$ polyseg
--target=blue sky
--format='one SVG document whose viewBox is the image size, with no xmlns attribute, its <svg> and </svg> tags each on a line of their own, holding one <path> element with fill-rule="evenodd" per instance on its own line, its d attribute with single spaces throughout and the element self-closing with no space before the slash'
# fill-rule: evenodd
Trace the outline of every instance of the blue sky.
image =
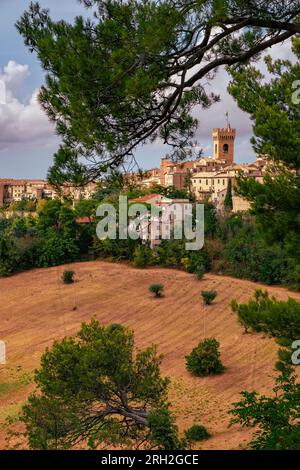
<svg viewBox="0 0 300 470">
<path fill-rule="evenodd" d="M 7 93 L 8 105 L 0 105 L 0 178 L 6 177 L 25 178 L 44 178 L 59 143 L 54 131 L 47 118 L 38 105 L 36 95 L 44 79 L 43 72 L 35 55 L 29 53 L 15 27 L 15 23 L 30 4 L 30 0 L 0 0 L 0 78 L 7 84 Z M 236 162 L 249 162 L 255 158 L 249 141 L 252 133 L 252 127 L 247 115 L 240 111 L 226 91 L 228 80 L 225 71 L 220 71 L 216 79 L 211 86 L 211 90 L 221 94 L 221 102 L 207 111 L 194 110 L 199 122 L 199 128 L 197 132 L 197 140 L 205 155 L 212 155 L 211 134 L 213 127 L 222 127 L 226 124 L 225 112 L 229 112 L 232 127 L 236 127 L 237 131 L 236 154 Z M 83 7 L 75 0 L 41 0 L 39 4 L 50 9 L 52 16 L 57 19 L 63 18 L 71 21 L 77 14 L 87 14 Z M 159 143 L 154 143 L 139 148 L 136 153 L 136 157 L 140 165 L 144 168 L 159 166 L 160 160 L 168 151 L 167 147 Z M 289 44 L 275 47 L 271 55 L 287 58 L 290 54 Z"/>
</svg>

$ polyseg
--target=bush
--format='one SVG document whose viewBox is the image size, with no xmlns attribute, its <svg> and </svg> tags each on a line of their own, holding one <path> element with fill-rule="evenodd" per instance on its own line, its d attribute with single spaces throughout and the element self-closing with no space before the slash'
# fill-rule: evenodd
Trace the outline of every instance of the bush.
<svg viewBox="0 0 300 470">
<path fill-rule="evenodd" d="M 154 284 L 149 287 L 149 291 L 155 295 L 155 297 L 159 298 L 162 297 L 163 289 L 164 291 L 164 286 L 161 284 Z"/>
<path fill-rule="evenodd" d="M 38 247 L 38 256 L 37 263 L 39 267 L 45 267 L 57 266 L 62 264 L 71 263 L 79 259 L 79 250 L 75 240 L 71 237 L 65 236 L 59 236 L 53 231 L 49 230 L 40 240 Z"/>
<path fill-rule="evenodd" d="M 70 284 L 74 283 L 74 275 L 75 275 L 74 271 L 70 270 L 66 270 L 63 272 L 63 276 L 62 276 L 64 284 Z"/>
<path fill-rule="evenodd" d="M 133 262 L 136 267 L 139 268 L 145 268 L 152 264 L 153 262 L 153 253 L 150 247 L 143 245 L 139 245 L 141 246 L 137 246 L 134 252 Z"/>
<path fill-rule="evenodd" d="M 225 369 L 220 360 L 219 343 L 216 339 L 212 338 L 213 339 L 207 339 L 199 343 L 199 345 L 195 348 L 193 350 L 189 356 L 186 356 L 186 362 L 187 370 L 192 374 L 198 376 L 205 376 L 222 373 Z"/>
<path fill-rule="evenodd" d="M 202 290 L 201 295 L 204 301 L 205 305 L 211 305 L 217 296 L 217 292 L 215 291 L 203 291 Z"/>
<path fill-rule="evenodd" d="M 244 222 L 240 228 L 236 227 L 237 232 L 233 235 L 229 236 L 225 244 L 224 250 L 222 254 L 222 259 L 226 262 L 222 264 L 225 268 L 223 273 L 238 278 L 243 278 L 252 280 L 256 282 L 260 281 L 269 285 L 282 283 L 286 277 L 288 267 L 286 254 L 280 245 L 276 244 L 269 244 L 263 240 L 261 235 L 253 223 L 248 223 Z"/>
<path fill-rule="evenodd" d="M 193 426 L 185 431 L 185 437 L 188 442 L 194 442 L 206 440 L 210 437 L 210 435 L 205 427 L 200 425 L 193 425 Z"/>
<path fill-rule="evenodd" d="M 198 280 L 202 280 L 204 275 L 206 271 L 205 267 L 202 265 L 200 265 L 196 268 L 195 275 Z"/>
</svg>

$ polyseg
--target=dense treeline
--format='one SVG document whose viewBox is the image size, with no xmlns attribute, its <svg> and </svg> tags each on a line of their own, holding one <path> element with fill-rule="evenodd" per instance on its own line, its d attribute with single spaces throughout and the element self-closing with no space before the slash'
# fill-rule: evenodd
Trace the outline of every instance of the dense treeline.
<svg viewBox="0 0 300 470">
<path fill-rule="evenodd" d="M 57 200 L 39 203 L 36 216 L 18 217 L 0 220 L 0 275 L 9 275 L 15 272 L 37 267 L 49 267 L 81 260 L 98 259 L 108 259 L 112 261 L 131 261 L 136 267 L 143 268 L 154 265 L 186 270 L 190 273 L 213 271 L 213 272 L 270 284 L 283 284 L 299 290 L 300 279 L 295 278 L 296 262 L 280 243 L 268 244 L 264 239 L 252 216 L 229 213 L 219 216 L 211 204 L 205 202 L 205 247 L 199 251 L 185 251 L 185 240 L 164 240 L 155 252 L 147 246 L 142 244 L 140 240 L 99 240 L 96 235 L 96 207 L 101 202 L 112 202 L 116 207 L 121 188 L 114 185 L 112 189 L 101 190 L 94 200 L 79 202 L 74 209 L 70 203 Z M 87 224 L 77 224 L 77 217 L 91 216 L 95 223 Z M 132 197 L 132 189 L 126 194 Z"/>
<path fill-rule="evenodd" d="M 36 216 L 22 217 L 15 217 L 0 220 L 0 275 L 8 275 L 18 271 L 26 270 L 35 267 L 49 267 L 71 262 L 78 260 L 86 255 L 89 247 L 92 242 L 92 227 L 86 226 L 80 226 L 76 221 L 76 210 L 73 210 L 69 204 L 56 200 L 43 202 Z"/>
</svg>

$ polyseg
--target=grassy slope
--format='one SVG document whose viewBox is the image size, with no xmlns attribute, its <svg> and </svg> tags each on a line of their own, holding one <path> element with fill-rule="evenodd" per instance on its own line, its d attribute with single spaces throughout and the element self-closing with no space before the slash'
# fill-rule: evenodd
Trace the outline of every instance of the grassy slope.
<svg viewBox="0 0 300 470">
<path fill-rule="evenodd" d="M 0 422 L 9 414 L 15 415 L 33 385 L 21 379 L 24 371 L 30 372 L 39 365 L 40 353 L 56 339 L 76 333 L 82 321 L 88 321 L 93 316 L 105 324 L 113 322 L 125 324 L 134 329 L 138 347 L 143 347 L 151 343 L 157 344 L 160 352 L 165 353 L 162 369 L 172 380 L 170 396 L 181 430 L 200 420 L 214 436 L 202 447 L 218 449 L 237 449 L 249 440 L 249 432 L 236 427 L 229 429 L 227 411 L 231 403 L 239 398 L 239 391 L 255 389 L 268 392 L 273 384 L 272 378 L 277 348 L 273 341 L 261 335 L 244 334 L 229 306 L 230 301 L 233 297 L 239 301 L 248 299 L 259 285 L 246 281 L 207 274 L 202 282 L 187 273 L 165 269 L 138 270 L 124 265 L 99 262 L 72 264 L 78 282 L 67 287 L 60 281 L 64 267 L 36 270 L 0 280 L 0 338 L 7 343 L 8 365 L 0 368 L 0 382 L 13 384 L 4 386 L 0 398 Z M 201 379 L 192 377 L 186 372 L 184 358 L 201 339 L 215 336 L 221 343 L 222 360 L 227 368 L 225 375 Z M 219 294 L 213 306 L 203 308 L 199 293 L 203 290 L 216 289 Z M 157 282 L 165 285 L 165 297 L 160 300 L 153 299 L 148 291 L 149 285 Z M 292 294 L 280 288 L 269 288 L 270 293 L 285 300 L 289 295 L 300 299 L 300 294 Z M 0 438 L 0 448 L 4 448 L 6 431 L 1 425 Z M 15 370 L 18 366 L 23 367 L 17 378 Z"/>
</svg>

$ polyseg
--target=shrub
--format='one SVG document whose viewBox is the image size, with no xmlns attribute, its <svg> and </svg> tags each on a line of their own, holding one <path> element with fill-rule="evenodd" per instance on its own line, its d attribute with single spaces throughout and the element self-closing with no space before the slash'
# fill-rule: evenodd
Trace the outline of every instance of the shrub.
<svg viewBox="0 0 300 470">
<path fill-rule="evenodd" d="M 201 295 L 204 301 L 205 305 L 211 305 L 217 296 L 217 292 L 213 290 L 214 291 L 203 291 L 202 290 Z"/>
<path fill-rule="evenodd" d="M 220 360 L 219 343 L 216 339 L 212 338 L 213 339 L 205 339 L 204 341 L 200 342 L 198 346 L 194 348 L 190 355 L 186 356 L 186 362 L 187 370 L 192 374 L 198 376 L 205 376 L 222 373 L 225 369 L 223 365 Z"/>
<path fill-rule="evenodd" d="M 149 416 L 150 437 L 150 441 L 154 444 L 156 448 L 160 449 L 175 450 L 184 449 L 184 441 L 181 441 L 178 435 L 178 428 L 175 421 L 174 417 L 170 413 L 167 407 L 153 411 Z"/>
<path fill-rule="evenodd" d="M 134 252 L 134 255 L 133 259 L 134 265 L 138 268 L 145 268 L 153 263 L 153 255 L 152 251 L 150 247 L 143 245 L 139 245 L 141 246 L 137 246 Z"/>
<path fill-rule="evenodd" d="M 70 270 L 66 270 L 63 272 L 63 276 L 62 276 L 64 284 L 70 284 L 74 283 L 74 275 L 75 275 L 74 271 Z"/>
<path fill-rule="evenodd" d="M 210 437 L 210 435 L 205 427 L 201 425 L 193 425 L 193 426 L 185 431 L 185 437 L 188 442 L 194 442 L 206 440 Z"/>
<path fill-rule="evenodd" d="M 155 297 L 159 298 L 162 297 L 163 289 L 164 291 L 164 286 L 161 284 L 154 284 L 149 287 L 149 291 L 155 295 Z"/>
<path fill-rule="evenodd" d="M 195 275 L 198 280 L 202 280 L 203 277 L 206 271 L 205 267 L 202 265 L 200 265 L 196 268 Z"/>
<path fill-rule="evenodd" d="M 41 236 L 38 246 L 37 265 L 40 267 L 45 267 L 57 266 L 62 264 L 71 263 L 75 261 L 79 258 L 80 253 L 77 245 L 75 240 L 71 237 L 67 236 L 58 236 L 54 230 L 49 230 L 42 238 Z"/>
</svg>

